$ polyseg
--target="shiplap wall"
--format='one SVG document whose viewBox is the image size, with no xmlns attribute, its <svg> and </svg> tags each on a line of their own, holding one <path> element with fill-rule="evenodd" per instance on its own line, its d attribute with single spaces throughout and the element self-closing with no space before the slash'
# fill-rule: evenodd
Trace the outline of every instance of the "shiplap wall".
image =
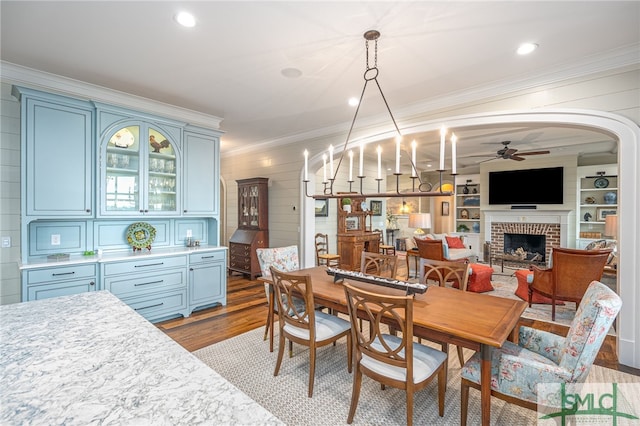
<svg viewBox="0 0 640 426">
<path fill-rule="evenodd" d="M 0 304 L 20 302 L 20 279 L 18 265 L 20 254 L 20 106 L 17 100 L 11 96 L 11 84 L 0 83 L 0 236 L 5 237 L 10 237 L 12 246 L 8 248 L 0 248 Z"/>
</svg>

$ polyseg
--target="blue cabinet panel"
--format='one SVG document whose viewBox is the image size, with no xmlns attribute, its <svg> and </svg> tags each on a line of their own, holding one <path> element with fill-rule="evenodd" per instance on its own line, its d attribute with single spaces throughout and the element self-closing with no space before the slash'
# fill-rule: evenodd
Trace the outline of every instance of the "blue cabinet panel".
<svg viewBox="0 0 640 426">
<path fill-rule="evenodd" d="M 86 222 L 40 222 L 36 221 L 29 224 L 29 256 L 41 256 L 56 253 L 77 253 L 87 250 L 86 231 Z M 52 237 L 60 242 L 58 244 L 52 244 Z"/>
<path fill-rule="evenodd" d="M 200 216 L 210 216 L 218 214 L 219 206 L 219 137 L 211 136 L 193 132 L 185 131 L 184 136 L 184 182 L 183 215 Z"/>
<path fill-rule="evenodd" d="M 126 238 L 127 229 L 133 223 L 138 221 L 130 220 L 128 221 L 100 221 L 94 223 L 94 234 L 96 243 L 96 247 L 105 250 L 123 249 L 130 248 Z M 152 221 L 145 221 L 156 229 L 156 237 L 151 247 L 161 247 L 170 245 L 170 221 L 150 220 Z"/>
<path fill-rule="evenodd" d="M 42 217 L 58 216 L 68 218 L 93 217 L 93 147 L 93 110 L 89 103 L 20 88 L 23 118 L 22 129 L 23 159 L 23 194 L 27 216 Z"/>
</svg>

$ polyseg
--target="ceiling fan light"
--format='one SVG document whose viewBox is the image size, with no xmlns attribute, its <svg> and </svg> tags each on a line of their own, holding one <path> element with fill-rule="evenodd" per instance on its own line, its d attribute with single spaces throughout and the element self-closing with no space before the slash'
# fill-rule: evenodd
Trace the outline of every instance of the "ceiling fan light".
<svg viewBox="0 0 640 426">
<path fill-rule="evenodd" d="M 531 53 L 538 48 L 538 45 L 534 43 L 523 43 L 518 47 L 517 52 L 520 55 L 526 55 Z"/>
</svg>

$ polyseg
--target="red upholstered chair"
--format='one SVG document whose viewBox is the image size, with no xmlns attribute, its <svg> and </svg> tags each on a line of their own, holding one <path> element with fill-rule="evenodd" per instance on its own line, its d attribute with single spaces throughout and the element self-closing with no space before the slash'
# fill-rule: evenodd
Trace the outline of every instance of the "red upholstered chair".
<svg viewBox="0 0 640 426">
<path fill-rule="evenodd" d="M 537 292 L 552 299 L 552 321 L 555 321 L 555 300 L 573 301 L 578 305 L 590 283 L 601 279 L 606 262 L 612 249 L 594 250 L 586 250 L 562 248 L 554 248 L 552 252 L 552 269 L 542 269 L 535 266 L 531 266 L 533 273 L 533 279 L 529 286 L 529 307 L 533 302 L 533 293 Z"/>
</svg>

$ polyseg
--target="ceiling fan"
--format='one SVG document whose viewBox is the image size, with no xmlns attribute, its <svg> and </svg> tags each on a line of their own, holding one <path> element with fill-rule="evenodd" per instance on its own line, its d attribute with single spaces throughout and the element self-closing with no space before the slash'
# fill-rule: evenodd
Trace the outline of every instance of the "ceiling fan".
<svg viewBox="0 0 640 426">
<path fill-rule="evenodd" d="M 547 150 L 534 151 L 530 151 L 517 153 L 518 150 L 513 148 L 509 148 L 510 141 L 502 141 L 503 148 L 497 151 L 496 157 L 484 161 L 489 161 L 500 158 L 503 159 L 509 159 L 517 161 L 522 161 L 526 159 L 522 156 L 535 155 L 548 154 L 551 152 Z"/>
</svg>

